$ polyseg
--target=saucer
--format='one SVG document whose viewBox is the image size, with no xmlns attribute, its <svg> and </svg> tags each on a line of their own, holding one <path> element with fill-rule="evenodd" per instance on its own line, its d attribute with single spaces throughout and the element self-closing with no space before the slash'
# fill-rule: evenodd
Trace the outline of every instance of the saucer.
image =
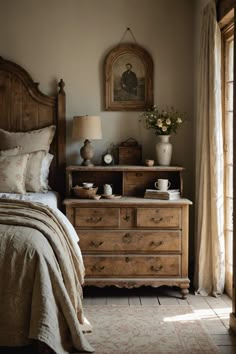
<svg viewBox="0 0 236 354">
<path fill-rule="evenodd" d="M 101 195 L 95 194 L 95 195 L 91 197 L 91 198 L 95 200 L 99 200 L 101 197 Z"/>
<path fill-rule="evenodd" d="M 108 195 L 102 194 L 102 197 L 108 199 L 110 199 L 121 198 L 121 195 L 114 195 L 116 194 Z"/>
</svg>

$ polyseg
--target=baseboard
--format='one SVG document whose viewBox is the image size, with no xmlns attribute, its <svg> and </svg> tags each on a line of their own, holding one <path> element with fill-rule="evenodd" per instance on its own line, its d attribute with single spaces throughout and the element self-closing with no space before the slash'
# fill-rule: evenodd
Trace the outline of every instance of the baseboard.
<svg viewBox="0 0 236 354">
<path fill-rule="evenodd" d="M 230 320 L 229 322 L 230 328 L 235 334 L 236 332 L 236 320 L 235 313 L 230 313 Z"/>
</svg>

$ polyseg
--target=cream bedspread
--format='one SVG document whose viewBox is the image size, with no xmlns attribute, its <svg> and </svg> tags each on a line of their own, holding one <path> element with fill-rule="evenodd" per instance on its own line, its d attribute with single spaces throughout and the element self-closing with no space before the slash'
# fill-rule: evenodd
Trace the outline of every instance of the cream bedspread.
<svg viewBox="0 0 236 354">
<path fill-rule="evenodd" d="M 81 300 L 82 296 L 81 286 L 84 276 L 84 266 L 82 260 L 78 255 L 75 242 L 70 236 L 64 219 L 54 210 L 42 205 L 25 201 L 0 200 L 0 346 L 16 346 L 27 345 L 31 339 L 36 339 L 46 343 L 58 354 L 65 354 L 71 351 L 73 347 L 80 351 L 92 352 L 93 350 L 82 333 L 81 326 L 83 322 L 83 313 Z"/>
</svg>

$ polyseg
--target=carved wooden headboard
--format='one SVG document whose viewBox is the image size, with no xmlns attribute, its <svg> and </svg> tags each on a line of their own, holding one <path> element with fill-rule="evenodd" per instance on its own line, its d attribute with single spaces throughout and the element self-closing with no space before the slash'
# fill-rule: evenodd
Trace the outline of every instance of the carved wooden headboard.
<svg viewBox="0 0 236 354">
<path fill-rule="evenodd" d="M 50 170 L 49 182 L 52 189 L 58 191 L 62 197 L 65 192 L 65 105 L 64 81 L 60 80 L 58 93 L 54 96 L 48 96 L 42 93 L 38 88 L 38 84 L 33 81 L 31 77 L 23 68 L 16 64 L 0 57 L 0 128 L 9 131 L 27 131 L 42 128 L 52 124 L 56 125 L 56 132 L 50 150 L 54 157 Z"/>
</svg>

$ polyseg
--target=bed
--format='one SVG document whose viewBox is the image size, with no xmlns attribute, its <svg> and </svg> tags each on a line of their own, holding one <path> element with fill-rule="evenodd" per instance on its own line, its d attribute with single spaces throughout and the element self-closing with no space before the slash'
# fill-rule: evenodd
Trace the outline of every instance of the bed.
<svg viewBox="0 0 236 354">
<path fill-rule="evenodd" d="M 65 191 L 65 102 L 64 81 L 60 80 L 57 94 L 53 96 L 43 94 L 27 72 L 21 66 L 0 57 L 0 353 L 53 353 L 62 354 L 93 351 L 82 331 L 84 320 L 82 304 L 82 288 L 84 273 L 83 261 L 78 244 L 78 237 L 72 226 L 58 207 Z"/>
</svg>

